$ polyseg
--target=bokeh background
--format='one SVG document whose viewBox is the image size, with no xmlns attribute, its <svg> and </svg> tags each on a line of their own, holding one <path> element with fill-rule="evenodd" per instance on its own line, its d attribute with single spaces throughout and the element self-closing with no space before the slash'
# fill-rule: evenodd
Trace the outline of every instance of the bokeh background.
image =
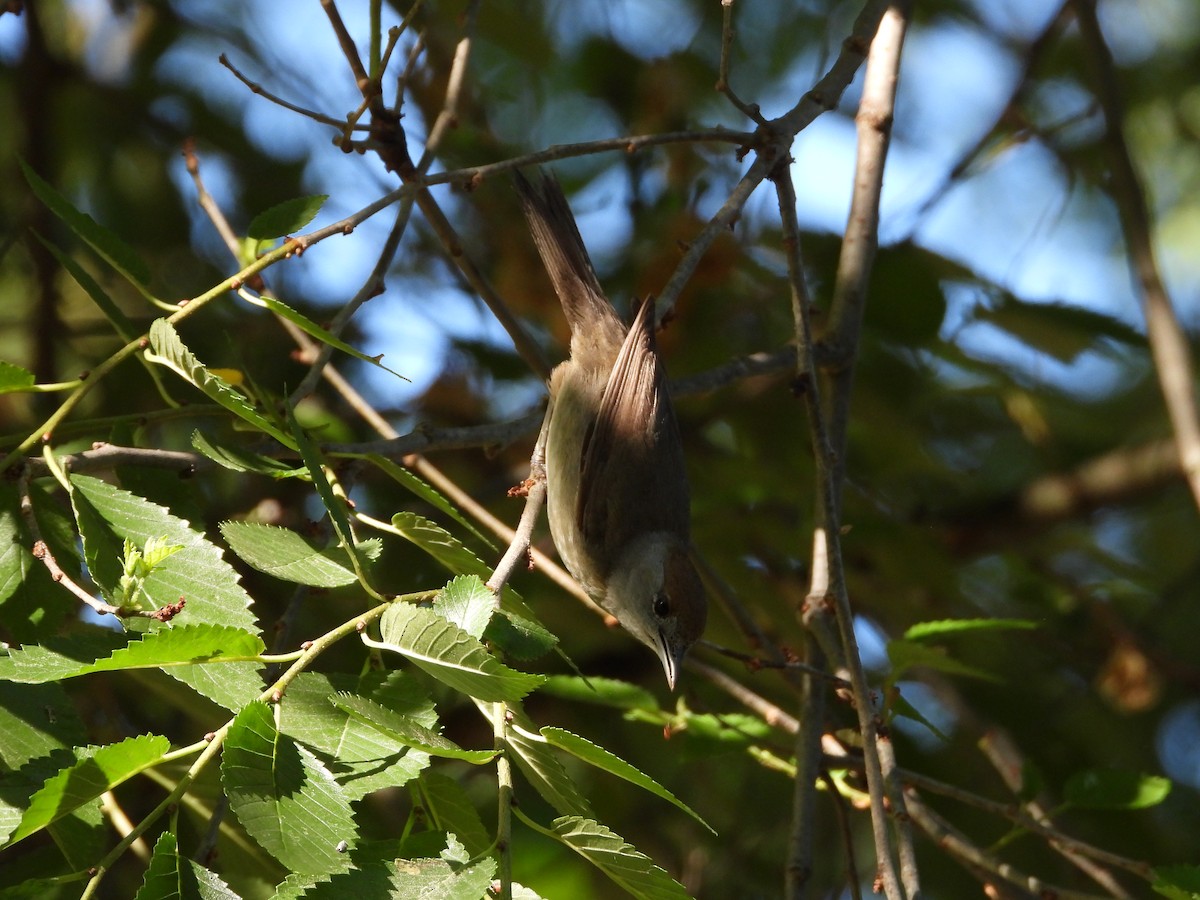
<svg viewBox="0 0 1200 900">
<path fill-rule="evenodd" d="M 1167 775 L 1176 787 L 1164 804 L 1136 813 L 1062 813 L 1062 828 L 1110 850 L 1155 863 L 1195 862 L 1200 844 L 1200 533 L 1196 509 L 1170 452 L 1170 435 L 1110 187 L 1111 176 L 1090 62 L 1069 7 L 1046 0 L 917 2 L 905 49 L 881 211 L 879 250 L 854 389 L 844 521 L 845 551 L 865 663 L 879 680 L 889 675 L 888 643 L 917 621 L 1008 616 L 1038 622 L 1038 630 L 961 636 L 945 643 L 948 655 L 975 668 L 975 676 L 914 669 L 898 681 L 903 696 L 938 728 L 897 719 L 901 765 L 1001 800 L 1011 795 L 977 746 L 982 734 L 1005 732 L 1025 759 L 1052 806 L 1072 773 L 1094 766 Z M 135 320 L 147 324 L 156 313 L 76 243 L 26 189 L 19 157 L 150 262 L 159 296 L 193 297 L 237 269 L 198 202 L 181 153 L 193 139 L 205 184 L 236 230 L 258 213 L 296 195 L 329 194 L 315 227 L 364 207 L 398 184 L 373 154 L 344 154 L 333 145 L 334 131 L 252 93 L 223 65 L 221 55 L 265 90 L 338 119 L 358 105 L 359 95 L 320 4 L 263 2 L 28 2 L 21 13 L 0 14 L 0 357 L 62 382 L 95 365 L 120 344 L 90 302 L 29 234 L 32 229 L 73 250 Z M 432 171 L 490 163 L 557 144 L 722 125 L 751 127 L 715 88 L 721 39 L 721 4 L 678 0 L 482 4 L 456 129 L 446 138 Z M 712 734 L 673 735 L 611 711 L 541 699 L 530 706 L 538 718 L 594 737 L 665 783 L 722 833 L 580 771 L 603 820 L 705 897 L 774 897 L 782 880 L 791 784 L 752 750 L 788 755 L 786 736 L 746 726 L 730 697 L 695 676 L 671 699 L 658 683 L 657 662 L 532 572 L 517 583 L 584 673 L 618 676 L 647 685 L 669 710 L 674 702 L 734 725 Z M 681 396 L 678 403 L 692 483 L 696 544 L 712 567 L 783 645 L 801 646 L 795 611 L 807 590 L 813 468 L 803 408 L 790 393 L 785 369 Z M 398 430 L 507 421 L 535 409 L 545 395 L 540 381 L 416 215 L 386 276 L 386 290 L 362 308 L 346 337 L 411 380 L 341 357 L 335 362 Z M 1101 0 L 1097 6 L 1128 114 L 1123 124 L 1153 217 L 1160 264 L 1183 326 L 1194 334 L 1200 281 L 1200 14 L 1192 0 Z M 570 157 L 552 165 L 563 181 L 603 282 L 619 304 L 662 288 L 681 250 L 718 208 L 747 164 L 727 143 Z M 713 245 L 661 340 L 671 376 L 687 379 L 745 354 L 779 350 L 793 334 L 775 194 L 767 188 L 753 196 L 732 232 Z M 738 94 L 776 116 L 805 93 L 837 53 L 860 4 L 737 0 L 730 80 Z M 564 354 L 566 330 L 503 175 L 471 189 L 434 187 L 466 250 L 552 359 Z M 835 111 L 823 115 L 797 138 L 792 166 L 817 325 L 832 285 L 855 159 L 854 119 L 862 73 Z M 318 321 L 330 318 L 367 280 L 393 219 L 386 212 L 266 274 L 272 292 Z M 305 371 L 275 319 L 232 298 L 194 318 L 182 330 L 190 346 L 209 364 L 243 371 L 276 392 L 294 387 Z M 141 488 L 197 524 L 250 515 L 300 528 L 318 509 L 298 486 L 214 475 L 187 486 L 145 476 Z M 203 733 L 208 710 L 182 710 L 112 680 L 72 686 L 96 737 L 154 729 L 182 742 Z M 463 3 L 430 3 L 417 18 L 425 47 L 408 80 L 403 122 L 415 159 L 440 104 L 463 20 Z M 524 477 L 533 432 L 508 445 L 435 454 L 448 477 L 509 523 L 520 511 L 504 490 Z M 516 836 L 521 878 L 546 896 L 607 896 L 612 889 L 530 832 Z M 129 363 L 88 397 L 80 422 L 154 408 L 159 401 L 141 369 Z M 930 897 L 977 896 L 975 880 L 927 840 L 918 845 Z M 98 439 L 186 449 L 193 423 L 79 429 L 80 444 Z M 375 435 L 335 393 L 323 387 L 309 403 L 330 441 L 364 441 Z M 1038 506 L 1037 490 L 1106 458 L 1116 467 L 1100 487 L 1059 508 Z M 9 449 L 55 407 L 52 397 L 0 396 L 0 428 Z M 1019 837 L 1003 850 L 1016 865 L 1063 884 L 1082 877 L 1039 841 Z M 389 547 L 383 561 L 398 592 L 438 583 L 435 564 L 412 548 Z M 796 701 L 779 677 L 700 653 L 759 693 L 794 710 Z M 336 593 L 306 607 L 296 634 L 309 634 L 343 619 L 361 600 Z M 414 504 L 393 485 L 364 479 L 355 502 L 382 518 Z M 819 838 L 822 884 L 837 885 L 846 864 L 830 805 Z M 936 804 L 982 845 L 1002 838 L 1008 824 L 952 803 Z M 288 596 L 262 575 L 246 573 L 262 623 L 282 614 Z M 363 818 L 382 834 L 404 821 L 403 797 L 364 804 Z M 467 709 L 443 710 L 449 728 L 467 744 L 490 737 Z M 344 2 L 338 8 L 360 47 L 366 47 L 368 3 Z M 750 650 L 727 617 L 714 613 L 713 642 Z M 7 640 L 23 640 L 20 610 L 0 606 Z M 862 860 L 871 858 L 865 814 L 852 827 Z M 827 727 L 851 725 L 852 712 L 835 704 Z M 385 27 L 405 13 L 385 4 Z"/>
</svg>

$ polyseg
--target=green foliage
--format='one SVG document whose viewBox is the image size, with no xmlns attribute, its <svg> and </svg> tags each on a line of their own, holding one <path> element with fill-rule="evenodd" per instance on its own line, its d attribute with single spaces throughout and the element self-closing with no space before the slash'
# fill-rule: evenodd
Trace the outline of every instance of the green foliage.
<svg viewBox="0 0 1200 900">
<path fill-rule="evenodd" d="M 796 382 L 785 251 L 799 251 L 818 336 L 828 329 L 849 259 L 814 190 L 840 180 L 830 160 L 763 128 L 754 137 L 686 139 L 689 129 L 756 127 L 713 89 L 723 41 L 716 6 L 684 0 L 661 30 L 568 3 L 455 11 L 418 5 L 391 47 L 387 21 L 339 46 L 371 46 L 373 83 L 359 110 L 321 110 L 308 147 L 301 128 L 262 132 L 267 99 L 223 93 L 201 61 L 225 53 L 290 102 L 319 106 L 355 87 L 357 74 L 258 26 L 253 2 L 218 29 L 167 4 L 139 5 L 106 38 L 68 5 L 48 1 L 0 71 L 2 210 L 14 225 L 0 242 L 0 419 L 0 699 L 0 898 L 94 896 L 161 898 L 484 897 L 501 878 L 517 900 L 557 897 L 775 896 L 789 864 L 798 722 L 820 728 L 825 756 L 810 875 L 818 894 L 843 892 L 853 857 L 865 885 L 873 872 L 854 701 L 842 681 L 820 680 L 826 708 L 816 722 L 797 698 L 802 669 L 785 667 L 808 643 L 796 613 L 808 596 L 815 446 L 794 389 L 823 392 L 853 365 L 841 499 L 844 577 L 871 659 L 872 698 L 901 767 L 967 801 L 943 813 L 998 862 L 1083 894 L 1098 890 L 1020 817 L 1050 808 L 1043 828 L 1081 831 L 1131 895 L 1200 898 L 1195 793 L 1163 776 L 1195 687 L 1196 515 L 1181 480 L 1146 338 L 1110 270 L 1124 258 L 1053 265 L 1052 219 L 1093 252 L 1120 245 L 1090 52 L 1073 26 L 1037 36 L 974 3 L 919 4 L 909 30 L 916 65 L 904 67 L 888 184 L 913 185 L 912 158 L 945 166 L 935 196 L 968 197 L 969 217 L 890 199 L 855 347 L 818 346 L 819 385 Z M 618 301 L 669 291 L 681 253 L 708 240 L 706 220 L 771 152 L 793 156 L 804 234 L 785 242 L 766 182 L 714 238 L 658 339 L 677 391 L 693 496 L 693 543 L 714 572 L 708 646 L 668 703 L 652 656 L 618 630 L 606 630 L 535 571 L 518 571 L 497 595 L 488 585 L 502 546 L 485 522 L 519 516 L 504 489 L 525 476 L 545 387 L 541 362 L 566 352 L 563 319 L 522 230 L 506 172 L 484 167 L 550 147 L 605 286 Z M 1120 75 L 1133 148 L 1163 226 L 1149 237 L 1184 290 L 1195 276 L 1194 35 L 1181 28 Z M 762 108 L 830 99 L 831 133 L 850 133 L 854 94 L 805 93 L 845 47 L 855 59 L 868 36 L 846 37 L 857 10 L 768 1 L 731 5 L 730 84 Z M 944 51 L 970 37 L 1027 79 L 990 124 L 945 75 Z M 990 194 L 1016 156 L 1050 159 L 1062 183 L 1036 227 L 1006 233 L 1046 183 Z M 950 852 L 916 836 L 927 896 L 979 893 Z M 347 223 L 341 235 L 300 234 L 323 208 Z M 147 864 L 122 841 L 124 815 L 154 848 Z M 185 179 L 171 165 L 177 132 L 195 135 Z M 961 129 L 987 137 L 974 151 L 932 142 Z M 634 133 L 670 139 L 587 147 L 578 142 Z M 967 260 L 948 223 L 987 249 Z M 1033 487 L 1057 500 L 1052 517 L 1037 513 Z M 437 122 L 431 156 L 418 162 L 417 144 Z M 955 129 L 921 121 L 932 110 L 955 115 Z M 512 331 L 500 339 L 477 294 Z M 335 359 L 316 379 L 316 350 Z"/>
</svg>

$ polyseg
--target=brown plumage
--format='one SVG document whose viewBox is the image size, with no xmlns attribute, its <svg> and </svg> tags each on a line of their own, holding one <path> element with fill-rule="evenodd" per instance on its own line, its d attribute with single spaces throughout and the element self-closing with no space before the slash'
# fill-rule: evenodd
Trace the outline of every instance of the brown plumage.
<svg viewBox="0 0 1200 900">
<path fill-rule="evenodd" d="M 602 291 L 558 181 L 544 174 L 533 184 L 518 173 L 515 181 L 534 240 L 571 328 L 571 354 L 551 375 L 545 439 L 549 522 L 555 544 L 563 561 L 585 590 L 660 658 L 670 687 L 674 687 L 685 653 L 703 632 L 707 606 L 701 582 L 689 557 L 690 504 L 680 436 L 655 340 L 653 301 L 644 302 L 627 330 Z"/>
</svg>

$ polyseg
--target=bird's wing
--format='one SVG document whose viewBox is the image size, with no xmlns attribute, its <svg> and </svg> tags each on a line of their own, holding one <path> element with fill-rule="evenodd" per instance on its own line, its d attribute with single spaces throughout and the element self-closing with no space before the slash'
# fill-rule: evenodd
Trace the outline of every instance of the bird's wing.
<svg viewBox="0 0 1200 900">
<path fill-rule="evenodd" d="M 664 374 L 655 348 L 653 299 L 644 301 L 624 340 L 604 390 L 598 414 L 583 447 L 577 511 L 578 525 L 587 539 L 616 553 L 636 534 L 657 531 L 673 531 L 686 539 L 688 528 L 688 491 L 680 437 Z"/>
</svg>

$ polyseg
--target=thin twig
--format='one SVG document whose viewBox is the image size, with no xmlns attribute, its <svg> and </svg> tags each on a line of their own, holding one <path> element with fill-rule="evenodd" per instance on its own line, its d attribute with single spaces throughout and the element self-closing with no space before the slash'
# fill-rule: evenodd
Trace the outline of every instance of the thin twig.
<svg viewBox="0 0 1200 900">
<path fill-rule="evenodd" d="M 716 90 L 724 95 L 743 114 L 760 125 L 765 125 L 766 121 L 757 104 L 748 104 L 741 100 L 733 90 L 729 79 L 731 50 L 734 36 L 733 17 L 734 0 L 722 0 L 723 15 L 719 72 Z"/>
<path fill-rule="evenodd" d="M 1124 117 L 1114 62 L 1098 22 L 1094 0 L 1074 0 L 1073 4 L 1081 34 L 1089 50 L 1087 55 L 1092 65 L 1097 93 L 1105 118 L 1105 139 L 1110 159 L 1111 183 L 1128 252 L 1131 273 L 1140 291 L 1152 356 L 1174 434 L 1182 468 L 1196 503 L 1200 507 L 1200 419 L 1197 415 L 1194 371 L 1187 337 L 1180 326 L 1169 295 L 1160 274 L 1154 251 L 1151 220 L 1146 201 L 1123 131 Z"/>
<path fill-rule="evenodd" d="M 977 847 L 960 832 L 924 804 L 913 792 L 908 792 L 908 807 L 911 817 L 936 844 L 964 863 L 975 875 L 980 870 L 994 875 L 1006 882 L 1039 897 L 1053 897 L 1057 900 L 1104 900 L 1100 896 L 1077 891 L 1049 884 L 1033 876 L 1027 875 L 1009 864 L 1004 863 Z"/>
</svg>

